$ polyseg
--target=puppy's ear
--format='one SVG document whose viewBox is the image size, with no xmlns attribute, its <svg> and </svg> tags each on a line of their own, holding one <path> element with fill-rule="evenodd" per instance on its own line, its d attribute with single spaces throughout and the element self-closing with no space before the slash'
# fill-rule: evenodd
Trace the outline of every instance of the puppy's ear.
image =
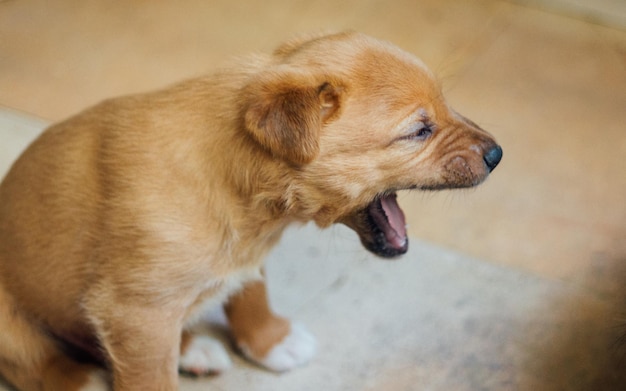
<svg viewBox="0 0 626 391">
<path fill-rule="evenodd" d="M 255 140 L 275 156 L 299 165 L 310 163 L 319 154 L 319 134 L 323 124 L 337 115 L 340 107 L 342 88 L 324 79 L 301 72 L 285 69 L 264 72 L 246 87 L 247 105 L 245 113 L 245 126 Z"/>
</svg>

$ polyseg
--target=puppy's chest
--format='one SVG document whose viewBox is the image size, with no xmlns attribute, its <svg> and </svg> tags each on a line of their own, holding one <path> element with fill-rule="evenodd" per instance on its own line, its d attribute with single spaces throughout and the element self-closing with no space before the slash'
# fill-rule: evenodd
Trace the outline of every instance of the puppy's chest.
<svg viewBox="0 0 626 391">
<path fill-rule="evenodd" d="M 231 235 L 225 235 L 227 239 L 216 242 L 215 237 L 206 236 L 204 246 L 195 241 L 195 245 L 189 245 L 186 250 L 195 249 L 191 254 L 186 254 L 192 259 L 196 260 L 189 265 L 188 271 L 195 270 L 190 277 L 194 282 L 195 287 L 191 296 L 187 296 L 189 300 L 187 307 L 185 324 L 189 325 L 200 319 L 207 311 L 225 302 L 229 296 L 241 289 L 247 281 L 262 279 L 261 271 L 265 257 L 280 239 L 284 226 L 280 224 L 279 228 L 259 227 L 254 230 L 244 229 L 231 231 Z M 196 236 L 196 240 L 200 238 Z"/>
<path fill-rule="evenodd" d="M 240 290 L 246 282 L 260 279 L 264 259 L 266 255 L 274 246 L 280 237 L 282 231 L 263 237 L 250 238 L 233 242 L 233 246 L 230 250 L 230 256 L 220 260 L 214 258 L 211 263 L 212 274 L 212 278 L 201 287 L 200 292 L 192 307 L 208 308 L 222 303 L 226 300 L 228 296 Z"/>
<path fill-rule="evenodd" d="M 260 280 L 262 276 L 260 267 L 252 267 L 239 270 L 230 274 L 223 278 L 208 282 L 202 287 L 194 302 L 189 307 L 185 319 L 185 327 L 191 327 L 207 313 L 218 306 L 222 305 L 228 298 L 231 295 L 241 290 L 246 283 L 255 280 Z"/>
</svg>

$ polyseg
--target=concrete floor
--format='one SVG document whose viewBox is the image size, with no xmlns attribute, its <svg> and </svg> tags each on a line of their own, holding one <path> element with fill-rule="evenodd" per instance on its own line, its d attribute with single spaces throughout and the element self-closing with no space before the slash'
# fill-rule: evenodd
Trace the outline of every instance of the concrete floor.
<svg viewBox="0 0 626 391">
<path fill-rule="evenodd" d="M 238 360 L 236 369 L 216 379 L 184 380 L 181 389 L 320 390 L 626 390 L 626 352 L 614 346 L 622 324 L 626 323 L 626 32 L 621 30 L 624 2 L 604 1 L 615 8 L 611 18 L 586 21 L 576 12 L 555 13 L 555 8 L 536 9 L 496 0 L 471 1 L 435 0 L 382 2 L 374 1 L 187 1 L 183 2 L 29 1 L 0 1 L 0 174 L 42 127 L 107 97 L 154 88 L 216 68 L 231 56 L 256 50 L 268 50 L 294 33 L 322 29 L 355 29 L 391 41 L 421 57 L 440 77 L 450 102 L 458 110 L 492 132 L 504 147 L 504 160 L 486 183 L 476 190 L 435 194 L 413 193 L 401 195 L 412 238 L 411 253 L 398 263 L 376 261 L 359 248 L 355 235 L 340 227 L 319 234 L 313 227 L 291 231 L 269 260 L 272 298 L 277 310 L 306 322 L 319 339 L 320 353 L 311 365 L 286 375 L 271 375 Z"/>
</svg>

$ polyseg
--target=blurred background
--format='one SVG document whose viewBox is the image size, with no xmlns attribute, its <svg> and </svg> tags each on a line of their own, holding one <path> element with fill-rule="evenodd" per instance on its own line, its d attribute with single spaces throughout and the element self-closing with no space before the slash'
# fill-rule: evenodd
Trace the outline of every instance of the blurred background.
<svg viewBox="0 0 626 391">
<path fill-rule="evenodd" d="M 451 292 L 464 284 L 463 277 L 476 282 L 472 294 L 483 288 L 490 300 L 473 302 L 474 322 L 481 323 L 481 311 L 491 311 L 490 323 L 516 318 L 504 328 L 537 327 L 533 352 L 523 351 L 528 334 L 506 335 L 497 350 L 510 352 L 483 365 L 472 364 L 482 355 L 494 334 L 476 335 L 476 329 L 461 327 L 458 332 L 465 337 L 448 346 L 444 335 L 432 336 L 453 352 L 466 341 L 470 346 L 452 369 L 443 361 L 433 364 L 426 355 L 380 374 L 369 369 L 358 376 L 372 377 L 365 383 L 343 381 L 338 389 L 435 390 L 490 389 L 577 390 L 626 389 L 626 367 L 619 364 L 620 348 L 611 349 L 626 318 L 626 27 L 626 1 L 622 0 L 424 0 L 402 1 L 353 0 L 291 1 L 210 1 L 0 0 L 0 116 L 36 125 L 60 120 L 107 97 L 154 89 L 219 68 L 229 58 L 254 51 L 269 51 L 292 35 L 303 32 L 353 29 L 390 41 L 421 58 L 438 76 L 451 105 L 492 133 L 504 148 L 504 160 L 486 183 L 474 190 L 438 193 L 409 193 L 400 195 L 416 250 L 437 268 L 437 258 L 464 259 L 468 273 L 443 289 Z M 0 133 L 2 173 L 24 145 L 16 142 L 26 137 L 14 128 Z M 518 316 L 516 306 L 495 299 L 521 292 L 542 304 L 540 321 L 527 323 L 537 311 Z M 501 277 L 483 278 L 470 271 L 485 268 Z M 333 242 L 357 240 L 342 230 L 332 238 Z M 447 312 L 445 301 L 434 295 L 434 305 Z M 291 311 L 307 318 L 305 306 L 293 306 Z M 317 334 L 328 341 L 331 337 L 318 328 Z M 206 383 L 219 388 L 221 379 Z M 290 302 L 276 293 L 276 302 Z M 352 353 L 344 360 L 359 360 Z M 471 293 L 458 291 L 459 299 Z"/>
</svg>

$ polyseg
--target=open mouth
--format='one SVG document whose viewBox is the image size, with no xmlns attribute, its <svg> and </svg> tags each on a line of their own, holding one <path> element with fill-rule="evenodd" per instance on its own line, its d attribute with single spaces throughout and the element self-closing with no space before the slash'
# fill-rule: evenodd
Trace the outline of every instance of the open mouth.
<svg viewBox="0 0 626 391">
<path fill-rule="evenodd" d="M 397 202 L 397 196 L 395 192 L 378 195 L 368 206 L 356 212 L 343 220 L 344 223 L 357 232 L 364 247 L 376 255 L 387 258 L 395 257 L 406 253 L 408 249 L 408 239 L 404 214 Z"/>
</svg>

